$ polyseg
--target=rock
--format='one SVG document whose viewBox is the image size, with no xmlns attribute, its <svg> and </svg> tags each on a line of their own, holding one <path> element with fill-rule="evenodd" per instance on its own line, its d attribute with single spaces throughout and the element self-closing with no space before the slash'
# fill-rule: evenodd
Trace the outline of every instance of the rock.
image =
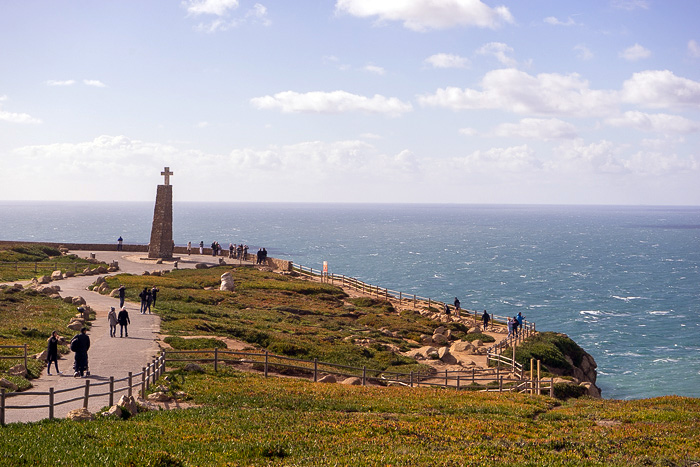
<svg viewBox="0 0 700 467">
<path fill-rule="evenodd" d="M 61 271 L 59 270 L 55 270 L 57 271 L 53 271 L 51 275 L 51 280 L 53 281 L 62 280 L 64 277 Z"/>
<path fill-rule="evenodd" d="M 121 408 L 117 405 L 115 405 L 111 407 L 105 412 L 104 412 L 103 416 L 110 417 L 122 418 L 122 412 Z"/>
<path fill-rule="evenodd" d="M 124 395 L 119 398 L 117 405 L 124 409 L 128 411 L 132 416 L 138 414 L 138 407 L 136 401 L 133 396 Z"/>
<path fill-rule="evenodd" d="M 447 347 L 443 347 L 438 350 L 438 356 L 441 361 L 447 364 L 457 364 L 457 360 L 450 352 L 449 348 Z"/>
<path fill-rule="evenodd" d="M 114 297 L 118 296 L 119 290 L 118 288 L 114 289 L 109 293 L 110 298 L 111 297 Z"/>
<path fill-rule="evenodd" d="M 79 331 L 84 327 L 84 323 L 79 321 L 73 321 L 67 325 L 68 328 L 75 331 Z"/>
<path fill-rule="evenodd" d="M 11 376 L 17 376 L 26 377 L 27 375 L 27 370 L 24 365 L 20 364 L 14 366 L 7 370 L 7 374 Z"/>
<path fill-rule="evenodd" d="M 161 271 L 159 270 L 154 270 L 150 272 L 151 276 L 161 276 Z"/>
<path fill-rule="evenodd" d="M 336 383 L 337 381 L 334 375 L 326 375 L 319 379 L 318 378 L 318 382 L 321 383 Z"/>
<path fill-rule="evenodd" d="M 50 276 L 49 276 L 44 275 L 37 278 L 37 282 L 41 284 L 46 284 L 50 283 L 51 279 Z"/>
<path fill-rule="evenodd" d="M 33 356 L 33 358 L 37 360 L 44 361 L 46 360 L 47 354 L 48 353 L 47 350 L 45 350 Z"/>
<path fill-rule="evenodd" d="M 143 412 L 148 411 L 159 410 L 159 407 L 150 401 L 139 398 L 136 401 L 137 407 L 138 405 L 138 410 Z"/>
<path fill-rule="evenodd" d="M 165 402 L 171 400 L 170 396 L 163 392 L 158 391 L 148 395 L 147 398 L 149 401 L 156 402 Z"/>
<path fill-rule="evenodd" d="M 110 267 L 109 266 L 107 270 L 110 274 L 111 273 L 119 271 L 119 269 L 115 267 L 111 266 Z"/>
<path fill-rule="evenodd" d="M 204 371 L 201 366 L 195 363 L 189 363 L 182 369 L 185 371 L 189 372 L 204 373 Z"/>
<path fill-rule="evenodd" d="M 478 339 L 472 342 L 473 346 L 477 347 L 482 347 L 484 345 L 482 341 Z"/>
<path fill-rule="evenodd" d="M 355 377 L 349 377 L 347 378 L 341 382 L 341 384 L 350 385 L 359 385 L 363 384 L 361 378 Z"/>
<path fill-rule="evenodd" d="M 474 346 L 469 342 L 465 341 L 459 341 L 454 343 L 451 347 L 451 351 L 454 352 L 469 352 L 474 350 Z"/>
<path fill-rule="evenodd" d="M 101 276 L 97 278 L 94 283 L 96 285 L 100 285 L 104 283 L 105 283 L 105 281 L 104 277 L 101 277 Z"/>
<path fill-rule="evenodd" d="M 208 267 L 208 265 L 204 263 L 196 263 L 195 265 L 195 269 L 207 269 Z"/>
<path fill-rule="evenodd" d="M 141 274 L 144 276 L 150 276 L 150 272 L 149 271 L 145 271 Z"/>
<path fill-rule="evenodd" d="M 428 335 L 422 334 L 420 337 L 421 343 L 428 345 L 432 344 L 433 342 L 432 337 Z"/>
<path fill-rule="evenodd" d="M 62 298 L 65 303 L 72 304 L 73 297 L 71 296 L 66 296 Z"/>
<path fill-rule="evenodd" d="M 225 272 L 225 273 L 221 275 L 221 281 L 220 290 L 225 291 L 229 291 L 234 292 L 235 288 L 234 280 L 230 272 Z"/>
<path fill-rule="evenodd" d="M 16 391 L 18 390 L 18 386 L 12 382 L 4 378 L 0 378 L 0 388 L 4 388 L 8 389 L 12 391 Z"/>
<path fill-rule="evenodd" d="M 442 334 L 434 334 L 432 337 L 433 344 L 434 343 L 439 345 L 443 345 L 447 343 L 447 338 Z"/>
<path fill-rule="evenodd" d="M 85 299 L 83 297 L 79 296 L 77 297 L 73 297 L 72 302 L 73 305 L 78 306 L 85 305 L 86 303 Z"/>
<path fill-rule="evenodd" d="M 107 268 L 104 266 L 100 266 L 95 270 L 97 271 L 96 274 L 107 274 Z"/>
<path fill-rule="evenodd" d="M 64 273 L 64 277 L 67 278 L 76 276 L 74 271 L 67 271 Z"/>
<path fill-rule="evenodd" d="M 452 331 L 450 329 L 446 329 L 446 330 L 443 334 L 448 340 L 452 338 Z"/>
<path fill-rule="evenodd" d="M 163 264 L 163 262 L 162 258 L 161 258 L 157 260 L 156 263 L 157 264 Z"/>
<path fill-rule="evenodd" d="M 588 382 L 584 382 L 579 385 L 586 388 L 586 395 L 597 398 L 601 398 L 601 391 L 594 383 Z"/>
<path fill-rule="evenodd" d="M 448 329 L 444 326 L 438 326 L 440 327 L 436 328 L 433 334 L 434 335 L 440 334 L 440 335 L 444 334 L 447 330 Z"/>
<path fill-rule="evenodd" d="M 75 409 L 70 411 L 66 417 L 66 419 L 76 421 L 94 420 L 95 418 L 93 414 L 84 408 Z"/>
</svg>

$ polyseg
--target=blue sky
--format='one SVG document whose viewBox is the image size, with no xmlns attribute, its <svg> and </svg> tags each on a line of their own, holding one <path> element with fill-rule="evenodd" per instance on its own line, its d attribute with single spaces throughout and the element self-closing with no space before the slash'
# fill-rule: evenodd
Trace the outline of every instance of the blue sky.
<svg viewBox="0 0 700 467">
<path fill-rule="evenodd" d="M 2 163 L 0 199 L 119 200 L 152 200 L 164 165 L 172 168 L 175 201 L 244 201 L 700 205 L 700 32 L 700 1 L 606 0 L 583 2 L 542 1 L 412 0 L 261 1 L 231 0 L 68 1 L 6 0 L 0 8 L 0 159 Z"/>
</svg>

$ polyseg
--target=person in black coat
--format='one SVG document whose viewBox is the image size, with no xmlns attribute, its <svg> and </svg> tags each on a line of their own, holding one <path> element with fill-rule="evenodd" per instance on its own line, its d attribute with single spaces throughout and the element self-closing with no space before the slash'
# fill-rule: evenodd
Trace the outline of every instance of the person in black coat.
<svg viewBox="0 0 700 467">
<path fill-rule="evenodd" d="M 156 286 L 152 286 L 151 291 L 152 305 L 155 309 L 157 297 L 157 292 L 158 294 L 159 290 Z M 149 308 L 149 313 L 150 311 L 150 306 Z"/>
<path fill-rule="evenodd" d="M 90 337 L 86 334 L 87 328 L 83 327 L 77 335 L 72 338 L 70 345 L 71 350 L 75 353 L 74 364 L 74 377 L 82 377 L 89 376 L 88 365 L 88 352 L 90 345 Z"/>
<path fill-rule="evenodd" d="M 119 306 L 120 308 L 124 306 L 125 296 L 125 287 L 124 285 L 120 285 L 120 286 L 118 289 L 118 293 L 120 304 Z"/>
<path fill-rule="evenodd" d="M 117 317 L 117 320 L 120 325 L 120 338 L 124 337 L 124 333 L 128 338 L 128 324 L 130 324 L 130 321 L 128 313 L 125 307 L 122 307 Z"/>
<path fill-rule="evenodd" d="M 51 335 L 47 341 L 47 355 L 46 359 L 47 363 L 47 374 L 51 376 L 51 363 L 53 362 L 55 365 L 56 373 L 60 375 L 63 373 L 59 371 L 57 360 L 58 362 L 58 348 L 57 348 L 60 337 L 57 332 L 58 331 L 53 331 Z"/>
</svg>

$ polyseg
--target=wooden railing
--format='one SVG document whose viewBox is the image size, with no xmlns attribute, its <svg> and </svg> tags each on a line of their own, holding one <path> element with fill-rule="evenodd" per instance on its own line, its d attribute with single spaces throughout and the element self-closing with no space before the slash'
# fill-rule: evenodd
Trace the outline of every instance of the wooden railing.
<svg viewBox="0 0 700 467">
<path fill-rule="evenodd" d="M 27 368 L 28 361 L 27 348 L 27 343 L 22 345 L 0 345 L 0 349 L 23 349 L 22 355 L 12 356 L 14 355 L 0 355 L 0 359 L 9 359 L 24 360 L 24 367 Z"/>
<path fill-rule="evenodd" d="M 36 262 L 14 261 L 15 262 L 0 261 L 0 268 L 3 267 L 19 271 L 19 269 L 33 269 L 36 274 L 40 270 L 72 270 L 75 272 L 91 266 L 99 267 L 101 264 L 86 262 L 67 263 L 59 262 Z"/>
<path fill-rule="evenodd" d="M 157 380 L 165 370 L 165 356 L 162 352 L 147 366 L 142 368 L 141 372 L 135 373 L 129 372 L 127 377 L 116 379 L 112 376 L 106 381 L 96 383 L 87 378 L 84 384 L 64 389 L 55 390 L 52 386 L 48 392 L 31 391 L 6 393 L 6 388 L 0 388 L 0 425 L 5 425 L 6 415 L 7 410 L 48 409 L 48 418 L 53 420 L 55 408 L 62 405 L 82 401 L 82 407 L 87 408 L 91 398 L 109 396 L 109 406 L 115 405 L 114 396 L 125 391 L 131 397 L 134 388 L 139 388 L 140 396 L 145 397 L 147 391 Z M 48 399 L 46 404 L 34 405 L 8 405 L 8 402 L 30 396 L 44 396 Z M 56 402 L 57 395 L 83 391 L 80 395 Z M 106 390 L 101 392 L 94 392 L 96 388 L 107 386 Z M 123 386 L 115 387 L 119 383 L 127 383 Z"/>
</svg>

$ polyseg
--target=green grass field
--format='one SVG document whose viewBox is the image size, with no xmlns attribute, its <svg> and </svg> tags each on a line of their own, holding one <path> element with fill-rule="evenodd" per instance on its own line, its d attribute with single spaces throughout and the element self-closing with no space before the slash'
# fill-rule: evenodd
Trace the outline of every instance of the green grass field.
<svg viewBox="0 0 700 467">
<path fill-rule="evenodd" d="M 30 279 L 44 275 L 49 275 L 56 270 L 79 272 L 87 267 L 94 268 L 105 264 L 90 264 L 74 255 L 64 255 L 56 248 L 43 245 L 2 245 L 0 249 L 0 283 Z"/>
</svg>

